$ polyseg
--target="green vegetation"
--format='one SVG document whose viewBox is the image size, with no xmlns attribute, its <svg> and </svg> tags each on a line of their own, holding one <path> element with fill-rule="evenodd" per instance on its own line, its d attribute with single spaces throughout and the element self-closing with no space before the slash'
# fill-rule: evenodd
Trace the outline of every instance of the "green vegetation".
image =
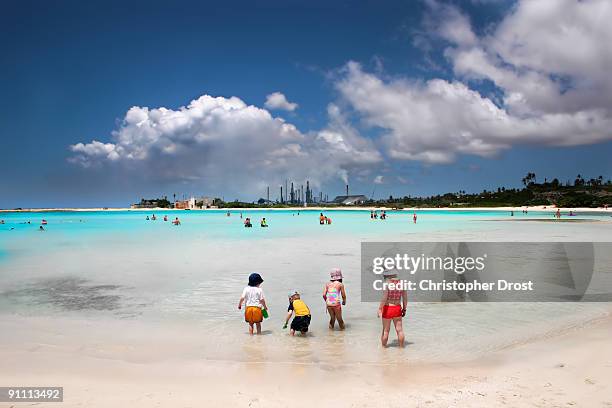
<svg viewBox="0 0 612 408">
<path fill-rule="evenodd" d="M 586 180 L 579 174 L 571 185 L 569 181 L 563 184 L 556 178 L 549 182 L 546 178 L 543 183 L 537 183 L 535 173 L 530 172 L 522 180 L 524 188 L 520 189 L 499 187 L 496 191 L 483 190 L 483 192 L 469 194 L 464 191 L 427 197 L 413 197 L 407 196 L 400 198 L 389 197 L 385 200 L 372 201 L 363 205 L 383 205 L 398 207 L 481 207 L 555 205 L 562 207 L 601 207 L 605 205 L 612 205 L 612 183 L 609 179 L 605 184 L 602 176 Z"/>
</svg>

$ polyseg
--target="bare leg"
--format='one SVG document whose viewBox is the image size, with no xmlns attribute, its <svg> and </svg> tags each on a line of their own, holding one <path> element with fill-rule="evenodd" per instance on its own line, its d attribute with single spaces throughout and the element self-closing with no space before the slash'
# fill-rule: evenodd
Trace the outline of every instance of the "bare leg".
<svg viewBox="0 0 612 408">
<path fill-rule="evenodd" d="M 290 335 L 293 336 L 295 335 L 295 330 L 291 329 L 290 331 Z"/>
<path fill-rule="evenodd" d="M 261 335 L 261 323 L 257 322 L 259 323 L 256 323 L 256 328 L 258 336 L 260 333 Z"/>
<path fill-rule="evenodd" d="M 253 323 L 249 323 L 249 334 L 252 335 L 254 334 L 254 330 Z"/>
<path fill-rule="evenodd" d="M 329 328 L 333 330 L 335 325 L 336 315 L 335 309 L 333 307 L 329 307 L 328 305 L 327 309 L 330 316 Z"/>
<path fill-rule="evenodd" d="M 389 334 L 390 329 L 391 319 L 387 319 L 383 318 L 382 321 L 382 328 L 383 326 L 381 338 L 381 343 L 383 347 L 387 347 L 387 345 Z"/>
<path fill-rule="evenodd" d="M 405 336 L 403 330 L 402 319 L 403 318 L 399 317 L 398 318 L 394 318 L 393 321 L 398 338 L 399 346 L 403 348 L 404 346 Z"/>
<path fill-rule="evenodd" d="M 340 330 L 344 330 L 345 329 L 345 325 L 342 316 L 342 310 L 341 308 L 337 308 L 336 311 L 336 319 L 337 319 L 339 324 Z"/>
</svg>

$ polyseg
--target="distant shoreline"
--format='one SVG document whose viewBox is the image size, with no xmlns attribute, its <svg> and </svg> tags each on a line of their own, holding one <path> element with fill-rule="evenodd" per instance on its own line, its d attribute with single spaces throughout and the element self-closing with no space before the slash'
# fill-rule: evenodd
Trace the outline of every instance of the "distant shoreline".
<svg viewBox="0 0 612 408">
<path fill-rule="evenodd" d="M 220 208 L 194 209 L 156 208 L 108 208 L 104 207 L 94 208 L 38 208 L 16 209 L 0 209 L 0 213 L 63 212 L 116 212 L 120 211 L 147 212 L 183 212 L 188 211 L 199 212 L 242 211 L 240 212 L 259 211 L 312 211 L 314 210 L 323 212 L 336 211 L 378 211 L 382 210 L 389 211 L 471 211 L 514 211 L 519 213 L 526 208 L 528 211 L 543 212 L 555 212 L 558 207 L 550 206 L 542 206 L 492 207 L 408 207 L 397 209 L 390 207 L 363 207 L 359 206 L 355 207 L 350 206 L 338 207 L 325 207 L 313 206 L 311 207 L 285 207 L 281 208 L 273 207 Z M 562 211 L 589 212 L 608 212 L 605 208 L 576 207 L 558 208 Z M 610 213 L 612 216 L 612 209 Z"/>
</svg>

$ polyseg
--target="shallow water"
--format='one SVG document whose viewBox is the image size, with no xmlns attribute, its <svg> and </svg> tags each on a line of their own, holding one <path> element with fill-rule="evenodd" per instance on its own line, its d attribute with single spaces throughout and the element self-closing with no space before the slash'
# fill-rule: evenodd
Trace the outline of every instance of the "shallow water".
<svg viewBox="0 0 612 408">
<path fill-rule="evenodd" d="M 157 213 L 158 221 L 144 221 L 148 212 L 11 213 L 0 215 L 6 224 L 0 224 L 0 318 L 45 318 L 65 322 L 85 320 L 104 328 L 96 339 L 112 349 L 111 344 L 163 348 L 163 342 L 175 334 L 184 338 L 182 345 L 161 352 L 169 357 L 186 356 L 220 360 L 260 361 L 383 363 L 397 361 L 462 361 L 608 313 L 609 303 L 479 303 L 410 304 L 405 324 L 409 347 L 384 353 L 378 345 L 380 323 L 376 316 L 377 304 L 360 302 L 360 242 L 365 241 L 444 241 L 448 240 L 497 241 L 608 241 L 612 234 L 609 214 L 586 214 L 571 218 L 597 222 L 577 223 L 519 222 L 527 219 L 552 218 L 552 214 L 530 213 L 511 216 L 506 212 L 490 211 L 418 211 L 418 224 L 412 224 L 412 212 L 389 212 L 388 220 L 371 220 L 367 211 L 332 211 L 333 225 L 319 226 L 317 211 L 243 211 L 253 220 L 254 228 L 245 230 L 237 210 L 228 218 L 223 211 L 168 212 L 170 219 L 179 216 L 183 224 L 179 228 L 161 220 L 163 213 Z M 270 308 L 270 318 L 264 322 L 264 337 L 249 339 L 237 302 L 250 271 L 259 271 L 265 279 L 263 286 Z M 348 330 L 329 332 L 321 293 L 331 267 L 343 268 L 349 301 L 344 311 Z M 281 329 L 287 307 L 286 292 L 297 288 L 313 313 L 311 333 L 307 339 L 291 338 Z M 265 215 L 270 227 L 260 229 L 258 220 Z M 37 231 L 41 218 L 48 220 L 45 232 Z M 145 334 L 163 332 L 156 340 Z M 88 336 L 75 330 L 74 336 Z M 139 336 L 129 330 L 145 333 Z"/>
</svg>

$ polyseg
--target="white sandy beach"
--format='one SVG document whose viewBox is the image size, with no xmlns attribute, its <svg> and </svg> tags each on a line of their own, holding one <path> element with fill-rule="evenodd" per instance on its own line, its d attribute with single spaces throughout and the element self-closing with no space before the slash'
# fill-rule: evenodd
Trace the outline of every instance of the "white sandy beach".
<svg viewBox="0 0 612 408">
<path fill-rule="evenodd" d="M 593 322 L 499 352 L 482 359 L 459 364 L 417 365 L 408 363 L 394 364 L 307 364 L 285 363 L 204 361 L 197 358 L 140 360 L 129 356 L 139 355 L 135 348 L 113 349 L 109 344 L 97 343 L 97 356 L 85 355 L 84 346 L 64 349 L 45 344 L 44 339 L 32 337 L 19 321 L 2 321 L 2 331 L 25 334 L 23 343 L 0 346 L 0 358 L 4 368 L 0 373 L 0 383 L 7 384 L 63 385 L 64 389 L 64 407 L 97 407 L 128 406 L 133 408 L 158 406 L 187 407 L 210 406 L 250 407 L 321 406 L 356 407 L 482 407 L 501 406 L 524 407 L 565 407 L 569 406 L 602 407 L 612 406 L 612 390 L 609 379 L 612 374 L 612 349 L 610 345 L 612 319 L 608 317 Z M 37 325 L 56 331 L 58 326 L 50 322 L 38 321 Z M 16 407 L 20 404 L 0 404 L 0 407 Z M 398 349 L 390 348 L 387 353 L 399 353 Z"/>
</svg>

